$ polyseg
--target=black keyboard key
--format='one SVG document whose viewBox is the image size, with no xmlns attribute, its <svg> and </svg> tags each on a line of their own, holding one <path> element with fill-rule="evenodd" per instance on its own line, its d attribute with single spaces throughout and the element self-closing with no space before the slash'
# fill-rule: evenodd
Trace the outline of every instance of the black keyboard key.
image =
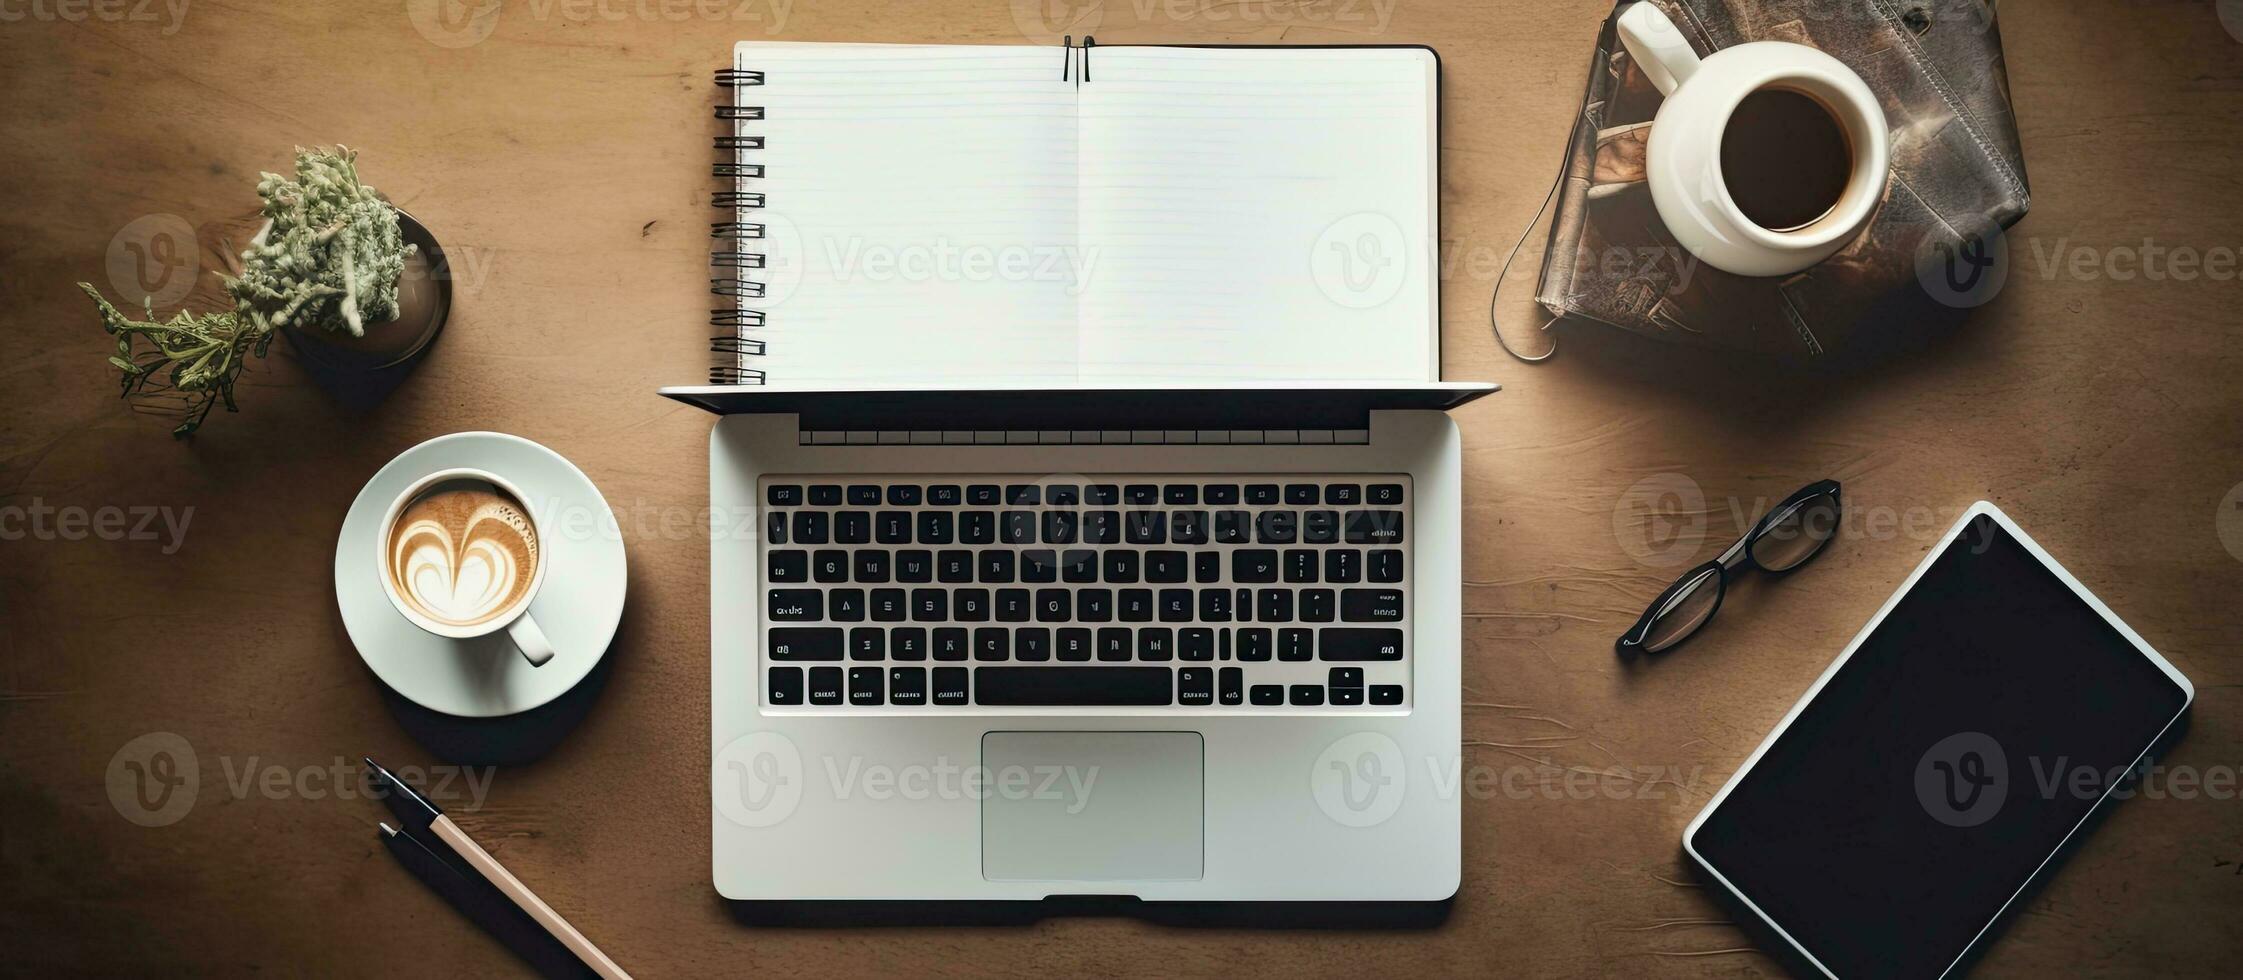
<svg viewBox="0 0 2243 980">
<path fill-rule="evenodd" d="M 1337 548 L 1324 551 L 1324 580 L 1331 583 L 1344 584 L 1360 582 L 1362 573 L 1362 552 L 1354 549 Z"/>
<path fill-rule="evenodd" d="M 1373 705 L 1389 706 L 1402 704 L 1404 693 L 1402 685 L 1372 685 L 1369 689 L 1369 703 Z"/>
<path fill-rule="evenodd" d="M 1123 622 L 1148 622 L 1154 619 L 1154 601 L 1152 589 L 1130 588 L 1118 590 L 1117 597 L 1117 611 L 1119 620 Z"/>
<path fill-rule="evenodd" d="M 849 630 L 849 659 L 857 661 L 878 661 L 886 659 L 886 631 L 878 627 L 858 627 Z"/>
<path fill-rule="evenodd" d="M 896 581 L 906 583 L 925 583 L 933 581 L 934 566 L 932 553 L 924 550 L 905 550 L 896 553 L 894 577 Z"/>
<path fill-rule="evenodd" d="M 939 582 L 951 584 L 971 583 L 974 579 L 974 565 L 973 552 L 965 550 L 946 550 L 935 553 L 936 578 Z"/>
<path fill-rule="evenodd" d="M 1146 582 L 1157 584 L 1176 584 L 1188 581 L 1190 568 L 1186 553 L 1172 550 L 1153 550 L 1145 553 L 1144 577 Z"/>
<path fill-rule="evenodd" d="M 916 522 L 917 530 L 916 536 L 918 543 L 938 545 L 950 544 L 954 539 L 954 527 L 955 515 L 947 511 L 926 510 L 918 513 Z"/>
<path fill-rule="evenodd" d="M 1198 600 L 1198 620 L 1202 622 L 1217 623 L 1229 622 L 1232 618 L 1232 590 L 1225 588 L 1200 589 Z"/>
<path fill-rule="evenodd" d="M 1289 505 L 1297 506 L 1314 505 L 1320 502 L 1320 488 L 1314 484 L 1287 484 L 1284 489 L 1284 501 Z"/>
<path fill-rule="evenodd" d="M 1271 660 L 1273 655 L 1272 631 L 1265 628 L 1244 628 L 1236 631 L 1236 651 L 1238 660 L 1244 662 L 1266 662 Z"/>
<path fill-rule="evenodd" d="M 1328 687 L 1362 687 L 1366 681 L 1363 669 L 1358 667 L 1333 667 L 1328 670 Z"/>
<path fill-rule="evenodd" d="M 927 695 L 925 667 L 899 667 L 889 669 L 889 700 L 891 704 L 901 706 L 916 706 L 925 704 Z"/>
<path fill-rule="evenodd" d="M 1058 629 L 1056 635 L 1055 653 L 1058 661 L 1079 662 L 1091 660 L 1094 654 L 1094 639 L 1091 629 L 1077 627 Z"/>
<path fill-rule="evenodd" d="M 1052 657 L 1052 638 L 1050 629 L 1038 627 L 1025 627 L 1014 631 L 1014 655 L 1017 660 L 1025 662 L 1036 662 L 1049 661 Z"/>
<path fill-rule="evenodd" d="M 1331 589 L 1304 589 L 1299 591 L 1297 615 L 1300 620 L 1306 622 L 1332 622 L 1335 617 L 1335 596 Z"/>
<path fill-rule="evenodd" d="M 881 488 L 876 485 L 852 485 L 847 488 L 847 501 L 850 506 L 863 507 L 879 506 L 882 498 Z"/>
<path fill-rule="evenodd" d="M 831 621 L 838 622 L 860 622 L 865 620 L 867 612 L 866 596 L 864 590 L 851 588 L 828 590 L 828 614 Z"/>
<path fill-rule="evenodd" d="M 1268 706 L 1283 705 L 1285 693 L 1283 686 L 1272 684 L 1265 685 L 1257 684 L 1252 687 L 1250 694 L 1252 704 L 1259 706 Z"/>
<path fill-rule="evenodd" d="M 1282 589 L 1263 589 L 1258 591 L 1255 615 L 1256 621 L 1277 623 L 1293 621 L 1294 598 L 1292 590 Z"/>
<path fill-rule="evenodd" d="M 1007 486 L 1005 493 L 1005 503 L 1011 506 L 1035 506 L 1042 502 L 1041 488 L 1033 484 L 1016 484 Z"/>
<path fill-rule="evenodd" d="M 842 502 L 842 488 L 837 485 L 813 485 L 809 487 L 807 496 L 810 506 L 829 507 L 839 506 Z"/>
<path fill-rule="evenodd" d="M 908 607 L 905 590 L 899 589 L 882 588 L 869 590 L 870 618 L 877 622 L 898 622 L 906 619 Z"/>
<path fill-rule="evenodd" d="M 998 622 L 1028 622 L 1032 617 L 1032 598 L 1028 589 L 999 589 L 995 591 L 995 615 Z"/>
<path fill-rule="evenodd" d="M 1343 688 L 1339 687 L 1328 688 L 1328 693 L 1331 704 L 1337 706 L 1351 706 L 1363 704 L 1365 692 L 1362 687 Z"/>
<path fill-rule="evenodd" d="M 1134 584 L 1139 580 L 1140 570 L 1140 552 L 1116 549 L 1103 552 L 1103 581 L 1112 584 Z"/>
<path fill-rule="evenodd" d="M 1114 511 L 1088 511 L 1081 514 L 1079 537 L 1082 543 L 1091 544 L 1114 544 L 1120 541 L 1120 514 Z"/>
<path fill-rule="evenodd" d="M 1073 511 L 1054 510 L 1043 513 L 1042 535 L 1044 543 L 1059 544 L 1072 544 L 1076 542 L 1079 522 L 1079 514 Z"/>
<path fill-rule="evenodd" d="M 771 589 L 768 593 L 767 618 L 775 622 L 803 621 L 812 622 L 822 621 L 824 617 L 824 590 L 814 589 Z"/>
<path fill-rule="evenodd" d="M 1400 589 L 1365 589 L 1345 589 L 1341 596 L 1341 619 L 1348 622 L 1398 622 L 1404 618 L 1404 598 Z"/>
<path fill-rule="evenodd" d="M 933 669 L 933 702 L 938 705 L 964 705 L 970 702 L 968 689 L 970 672 L 963 667 L 939 667 Z"/>
<path fill-rule="evenodd" d="M 966 488 L 966 503 L 975 506 L 994 506 L 1000 504 L 1002 497 L 1002 489 L 995 485 L 971 485 Z"/>
<path fill-rule="evenodd" d="M 796 544 L 823 544 L 828 542 L 830 521 L 828 513 L 816 511 L 802 511 L 794 513 L 792 538 Z"/>
<path fill-rule="evenodd" d="M 1293 544 L 1298 538 L 1299 512 L 1282 510 L 1271 510 L 1260 513 L 1257 522 L 1257 542 L 1265 544 Z"/>
<path fill-rule="evenodd" d="M 1108 622 L 1112 620 L 1114 610 L 1112 590 L 1100 589 L 1081 589 L 1076 594 L 1077 610 L 1077 620 L 1085 622 Z"/>
<path fill-rule="evenodd" d="M 1218 544 L 1242 544 L 1250 541 L 1251 529 L 1251 512 L 1240 510 L 1224 510 L 1215 512 L 1213 516 L 1212 540 Z"/>
<path fill-rule="evenodd" d="M 1204 706 L 1213 704 L 1215 681 L 1213 668 L 1203 667 L 1185 667 L 1176 671 L 1178 691 L 1177 704 L 1185 706 Z"/>
<path fill-rule="evenodd" d="M 1368 552 L 1368 581 L 1375 583 L 1395 583 L 1403 580 L 1403 555 L 1401 551 L 1392 549 L 1379 549 Z"/>
<path fill-rule="evenodd" d="M 1403 636 L 1401 630 L 1388 628 L 1358 628 L 1334 627 L 1322 629 L 1319 645 L 1321 658 L 1326 661 L 1349 662 L 1397 661 L 1403 658 Z"/>
<path fill-rule="evenodd" d="M 1157 598 L 1157 614 L 1160 621 L 1170 623 L 1190 622 L 1194 617 L 1195 605 L 1194 590 L 1187 588 L 1160 589 Z"/>
<path fill-rule="evenodd" d="M 914 621 L 939 623 L 948 621 L 948 591 L 940 588 L 924 588 L 913 590 L 911 596 L 911 617 Z"/>
<path fill-rule="evenodd" d="M 1032 511 L 1015 510 L 1003 512 L 1000 516 L 999 529 L 1000 542 L 1007 544 L 1037 544 L 1037 514 Z"/>
<path fill-rule="evenodd" d="M 1170 542 L 1182 545 L 1205 545 L 1209 538 L 1209 514 L 1204 510 L 1179 510 L 1170 513 Z"/>
<path fill-rule="evenodd" d="M 802 668 L 789 666 L 771 666 L 767 672 L 767 703 L 776 706 L 799 706 L 804 703 L 804 677 Z M 800 488 L 793 488 L 798 493 Z"/>
<path fill-rule="evenodd" d="M 1160 502 L 1160 490 L 1158 486 L 1149 484 L 1129 485 L 1124 488 L 1123 499 L 1126 503 L 1133 505 L 1152 505 Z"/>
<path fill-rule="evenodd" d="M 1219 679 L 1218 702 L 1223 705 L 1232 706 L 1241 704 L 1243 700 L 1242 668 L 1233 667 L 1223 667 L 1218 670 Z"/>
<path fill-rule="evenodd" d="M 848 552 L 836 549 L 826 549 L 813 552 L 811 559 L 811 568 L 812 578 L 819 583 L 841 583 L 847 581 L 850 570 L 850 561 Z"/>
<path fill-rule="evenodd" d="M 887 488 L 886 497 L 888 505 L 900 507 L 917 506 L 921 503 L 922 495 L 922 488 L 916 485 L 892 485 Z"/>
<path fill-rule="evenodd" d="M 1034 596 L 1035 616 L 1039 622 L 1067 622 L 1072 620 L 1072 590 L 1060 588 L 1037 589 Z"/>
<path fill-rule="evenodd" d="M 1117 504 L 1120 498 L 1119 486 L 1112 484 L 1095 484 L 1084 487 L 1083 504 L 1090 505 L 1110 506 Z"/>
<path fill-rule="evenodd" d="M 1174 702 L 1172 670 L 1166 667 L 1119 666 L 1081 667 L 1044 667 L 998 666 L 974 670 L 975 704 L 990 706 L 1166 706 Z"/>
<path fill-rule="evenodd" d="M 1232 484 L 1215 484 L 1204 487 L 1204 502 L 1210 505 L 1224 505 L 1237 504 L 1241 499 L 1238 485 Z"/>
<path fill-rule="evenodd" d="M 854 582 L 875 584 L 888 582 L 891 576 L 890 567 L 890 552 L 872 549 L 865 549 L 854 552 Z"/>
<path fill-rule="evenodd" d="M 1076 584 L 1088 584 L 1097 582 L 1099 569 L 1096 552 L 1088 549 L 1067 549 L 1059 555 L 1060 565 L 1059 570 L 1063 581 Z"/>
<path fill-rule="evenodd" d="M 1107 627 L 1096 630 L 1096 658 L 1101 661 L 1129 661 L 1134 657 L 1132 630 L 1124 627 Z"/>
<path fill-rule="evenodd" d="M 1280 502 L 1280 488 L 1274 484 L 1252 484 L 1244 486 L 1244 499 L 1247 504 L 1259 506 L 1273 505 Z"/>
<path fill-rule="evenodd" d="M 1166 543 L 1167 514 L 1159 511 L 1130 511 L 1123 514 L 1124 536 L 1128 543 L 1139 545 Z"/>
<path fill-rule="evenodd" d="M 837 705 L 842 703 L 844 674 L 841 667 L 815 667 L 808 670 L 809 702 L 814 705 Z"/>
<path fill-rule="evenodd" d="M 1347 512 L 1345 519 L 1345 539 L 1348 544 L 1370 544 L 1394 545 L 1404 543 L 1403 512 L 1396 510 L 1353 510 Z"/>
<path fill-rule="evenodd" d="M 928 505 L 948 507 L 959 505 L 963 499 L 962 487 L 956 485 L 935 485 L 927 488 L 926 500 Z"/>
<path fill-rule="evenodd" d="M 1031 549 L 1020 553 L 1020 581 L 1031 583 L 1049 583 L 1058 581 L 1058 566 L 1060 560 L 1057 551 L 1046 549 Z"/>
<path fill-rule="evenodd" d="M 959 543 L 974 545 L 989 544 L 995 542 L 996 524 L 996 513 L 989 511 L 968 511 L 959 513 L 957 523 L 957 535 Z"/>
<path fill-rule="evenodd" d="M 912 519 L 908 512 L 900 511 L 880 511 L 874 519 L 875 540 L 879 543 L 891 545 L 911 543 Z"/>
<path fill-rule="evenodd" d="M 803 491 L 801 485 L 784 485 L 774 484 L 767 487 L 767 505 L 772 506 L 799 506 L 803 501 Z"/>
<path fill-rule="evenodd" d="M 1080 506 L 1081 494 L 1079 486 L 1068 484 L 1053 484 L 1045 487 L 1045 500 L 1048 505 L 1062 507 L 1071 507 Z"/>
<path fill-rule="evenodd" d="M 1325 689 L 1322 685 L 1306 684 L 1295 684 L 1290 687 L 1290 704 L 1297 706 L 1319 706 L 1324 704 Z"/>
<path fill-rule="evenodd" d="M 1209 550 L 1203 550 L 1194 554 L 1194 581 L 1201 584 L 1210 584 L 1219 581 L 1222 575 L 1222 556 L 1220 552 Z"/>
<path fill-rule="evenodd" d="M 1253 549 L 1240 549 L 1232 552 L 1232 581 L 1239 583 L 1255 584 L 1276 582 L 1279 575 L 1279 554 L 1276 550 Z"/>
<path fill-rule="evenodd" d="M 1010 643 L 1009 630 L 1001 627 L 976 628 L 973 633 L 974 659 L 981 662 L 1004 661 L 1010 659 Z"/>
<path fill-rule="evenodd" d="M 1403 502 L 1404 490 L 1400 484 L 1375 484 L 1368 487 L 1366 502 L 1372 505 L 1382 505 L 1387 506 L 1398 505 Z"/>
<path fill-rule="evenodd" d="M 1211 661 L 1215 659 L 1215 641 L 1214 630 L 1203 627 L 1190 627 L 1179 630 L 1178 658 L 1185 661 Z"/>
<path fill-rule="evenodd" d="M 1313 631 L 1305 628 L 1285 628 L 1277 631 L 1277 652 L 1279 661 L 1288 662 L 1304 662 L 1313 660 Z"/>
<path fill-rule="evenodd" d="M 1310 549 L 1289 549 L 1284 552 L 1282 572 L 1284 581 L 1288 583 L 1304 584 L 1316 582 L 1319 569 L 1318 552 Z"/>
<path fill-rule="evenodd" d="M 1338 541 L 1340 534 L 1338 512 L 1327 510 L 1312 510 L 1304 513 L 1301 528 L 1302 539 L 1305 543 L 1316 544 L 1330 544 Z"/>
<path fill-rule="evenodd" d="M 807 553 L 799 550 L 775 550 L 768 553 L 767 580 L 772 583 L 797 583 L 809 581 L 809 557 Z"/>
<path fill-rule="evenodd" d="M 924 661 L 928 657 L 927 630 L 919 627 L 898 627 L 890 631 L 890 659 L 898 661 Z"/>
<path fill-rule="evenodd" d="M 962 661 L 970 658 L 970 635 L 967 629 L 955 627 L 936 628 L 932 634 L 932 649 L 933 659 L 939 661 Z"/>
<path fill-rule="evenodd" d="M 1163 499 L 1168 505 L 1187 506 L 1196 505 L 1199 501 L 1199 489 L 1197 485 L 1189 484 L 1172 484 L 1165 487 L 1163 493 Z"/>
<path fill-rule="evenodd" d="M 775 545 L 783 545 L 789 543 L 787 515 L 783 512 L 771 511 L 767 520 L 766 533 L 767 543 Z"/>
<path fill-rule="evenodd" d="M 1016 552 L 992 549 L 978 552 L 978 581 L 985 584 L 1010 584 L 1015 580 L 1016 570 Z"/>
<path fill-rule="evenodd" d="M 1355 506 L 1361 503 L 1362 489 L 1360 485 L 1350 484 L 1335 484 L 1324 487 L 1324 503 L 1336 506 Z"/>
<path fill-rule="evenodd" d="M 987 589 L 955 589 L 952 598 L 954 620 L 960 622 L 988 622 L 991 617 L 991 596 Z"/>
<path fill-rule="evenodd" d="M 1137 630 L 1137 656 L 1140 661 L 1153 662 L 1166 662 L 1175 658 L 1175 638 L 1172 630 L 1164 627 L 1147 627 Z"/>
</svg>

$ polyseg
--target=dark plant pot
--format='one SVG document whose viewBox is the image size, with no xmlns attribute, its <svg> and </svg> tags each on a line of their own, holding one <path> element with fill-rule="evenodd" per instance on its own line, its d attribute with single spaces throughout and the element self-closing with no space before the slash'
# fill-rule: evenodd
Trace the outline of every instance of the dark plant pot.
<svg viewBox="0 0 2243 980">
<path fill-rule="evenodd" d="M 392 393 L 428 354 L 446 324 L 452 300 L 451 272 L 444 252 L 427 228 L 402 209 L 398 209 L 401 237 L 408 244 L 417 246 L 416 254 L 406 260 L 399 284 L 399 318 L 387 322 L 367 324 L 363 337 L 319 329 L 282 328 L 282 332 L 306 372 L 344 406 L 369 409 Z"/>
</svg>

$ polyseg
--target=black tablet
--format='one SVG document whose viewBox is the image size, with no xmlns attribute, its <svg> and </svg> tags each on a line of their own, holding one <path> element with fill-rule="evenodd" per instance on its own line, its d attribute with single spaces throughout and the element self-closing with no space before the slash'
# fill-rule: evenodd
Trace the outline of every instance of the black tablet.
<svg viewBox="0 0 2243 980">
<path fill-rule="evenodd" d="M 1687 828 L 1683 847 L 1700 868 L 1810 966 L 1836 977 L 1934 977 L 1949 974 L 1984 939 L 2000 916 L 2183 717 L 2194 696 L 2189 682 L 1990 503 L 1974 505 Z"/>
</svg>

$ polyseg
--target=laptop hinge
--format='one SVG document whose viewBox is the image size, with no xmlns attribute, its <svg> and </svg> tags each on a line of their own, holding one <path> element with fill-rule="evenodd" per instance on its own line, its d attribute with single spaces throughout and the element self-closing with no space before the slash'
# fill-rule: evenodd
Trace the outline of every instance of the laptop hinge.
<svg viewBox="0 0 2243 980">
<path fill-rule="evenodd" d="M 1324 429 L 1058 430 L 916 430 L 894 429 L 801 429 L 797 437 L 801 445 L 946 445 L 969 446 L 1043 445 L 1359 445 L 1369 444 L 1368 428 Z"/>
</svg>

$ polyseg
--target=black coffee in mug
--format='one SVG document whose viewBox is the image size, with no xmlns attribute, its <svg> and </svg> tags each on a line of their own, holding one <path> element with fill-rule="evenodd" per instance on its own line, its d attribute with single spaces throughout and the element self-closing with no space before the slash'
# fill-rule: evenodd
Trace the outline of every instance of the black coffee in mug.
<svg viewBox="0 0 2243 980">
<path fill-rule="evenodd" d="M 1721 139 L 1720 154 L 1723 182 L 1741 212 L 1755 224 L 1773 231 L 1791 231 L 1808 226 L 1832 211 L 1853 177 L 1852 143 L 1839 119 L 1819 100 L 1794 90 L 1772 87 L 1756 90 L 1745 97 L 1731 115 Z"/>
</svg>

